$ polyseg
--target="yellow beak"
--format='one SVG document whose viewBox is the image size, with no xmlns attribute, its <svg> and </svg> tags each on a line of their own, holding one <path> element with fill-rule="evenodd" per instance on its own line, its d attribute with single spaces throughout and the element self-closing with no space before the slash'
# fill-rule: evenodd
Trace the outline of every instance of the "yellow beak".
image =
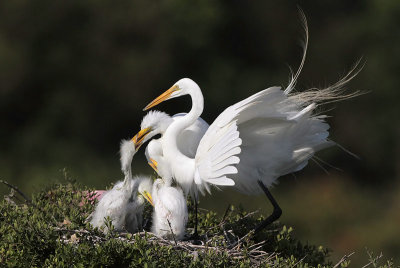
<svg viewBox="0 0 400 268">
<path fill-rule="evenodd" d="M 154 207 L 154 205 L 151 194 L 149 192 L 145 191 L 143 193 L 144 198 Z"/>
<path fill-rule="evenodd" d="M 169 89 L 163 93 L 158 97 L 148 104 L 144 109 L 144 111 L 145 111 L 159 104 L 164 101 L 169 99 L 172 93 L 180 89 L 179 88 L 176 84 Z"/>
<path fill-rule="evenodd" d="M 150 158 L 150 162 L 147 163 L 158 173 L 158 167 L 157 169 L 158 164 L 154 159 Z"/>
<path fill-rule="evenodd" d="M 145 137 L 150 133 L 151 129 L 152 128 L 147 128 L 140 130 L 131 140 L 134 142 L 136 151 L 139 150 L 139 149 L 141 146 Z"/>
</svg>

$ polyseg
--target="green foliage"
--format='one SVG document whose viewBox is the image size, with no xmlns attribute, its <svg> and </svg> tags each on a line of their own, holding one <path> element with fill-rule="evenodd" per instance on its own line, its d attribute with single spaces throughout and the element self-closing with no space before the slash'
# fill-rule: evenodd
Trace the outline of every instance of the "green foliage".
<svg viewBox="0 0 400 268">
<path fill-rule="evenodd" d="M 62 185 L 58 184 L 47 188 L 33 196 L 32 200 L 17 204 L 9 198 L 4 199 L 0 204 L 0 263 L 10 267 L 155 267 L 164 266 L 181 267 L 185 266 L 194 267 L 246 267 L 259 266 L 286 267 L 290 266 L 303 267 L 331 267 L 332 265 L 328 259 L 328 249 L 304 244 L 294 238 L 292 228 L 275 224 L 255 236 L 248 235 L 249 231 L 261 221 L 262 217 L 256 218 L 254 213 L 247 213 L 240 208 L 229 207 L 222 218 L 212 211 L 199 210 L 199 224 L 201 238 L 207 245 L 194 250 L 188 250 L 192 245 L 188 242 L 180 242 L 176 245 L 172 242 L 159 239 L 146 232 L 136 234 L 118 233 L 112 230 L 106 234 L 84 222 L 93 209 L 93 204 L 86 201 L 86 197 L 93 195 L 93 191 L 73 183 Z M 253 258 L 256 246 L 266 254 Z M 370 254 L 371 263 L 377 268 L 379 259 Z M 193 226 L 194 215 L 190 214 L 189 228 Z M 151 207 L 146 207 L 146 215 L 150 215 Z M 239 237 L 241 241 L 235 248 L 234 244 Z M 388 262 L 383 267 L 392 267 L 392 263 Z M 349 264 L 342 261 L 342 268 Z"/>
</svg>

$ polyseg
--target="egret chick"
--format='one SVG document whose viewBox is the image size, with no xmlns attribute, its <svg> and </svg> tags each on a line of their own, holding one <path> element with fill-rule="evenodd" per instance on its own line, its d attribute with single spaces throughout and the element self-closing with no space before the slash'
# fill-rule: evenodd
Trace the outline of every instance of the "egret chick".
<svg viewBox="0 0 400 268">
<path fill-rule="evenodd" d="M 182 190 L 171 186 L 172 180 L 172 176 L 171 171 L 162 154 L 161 143 L 157 140 L 151 140 L 146 148 L 145 154 L 150 166 L 160 175 L 162 179 L 158 179 L 154 182 L 152 190 L 152 199 L 154 204 L 152 232 L 158 236 L 171 239 L 176 239 L 180 240 L 184 237 L 188 216 L 186 201 Z M 154 125 L 159 125 L 162 121 L 154 121 Z"/>
<path fill-rule="evenodd" d="M 125 179 L 116 183 L 113 188 L 105 193 L 102 198 L 96 206 L 95 210 L 92 215 L 91 224 L 95 227 L 103 228 L 106 233 L 108 229 L 105 225 L 105 218 L 110 217 L 112 224 L 117 231 L 121 231 L 125 229 L 131 232 L 135 232 L 142 228 L 142 217 L 144 202 L 143 198 L 152 203 L 150 192 L 151 193 L 152 181 L 149 177 L 139 176 L 134 179 L 132 178 L 131 163 L 133 157 L 136 151 L 133 141 L 127 141 L 123 140 L 121 144 L 121 167 L 125 175 Z"/>
<path fill-rule="evenodd" d="M 134 181 L 138 184 L 138 188 L 136 196 L 136 200 L 133 195 L 131 200 L 129 201 L 126 207 L 126 213 L 125 226 L 126 230 L 132 233 L 139 231 L 143 229 L 143 213 L 145 201 L 146 199 L 152 206 L 153 204 L 151 193 L 153 184 L 153 180 L 146 176 L 135 176 Z"/>
<path fill-rule="evenodd" d="M 152 232 L 158 236 L 170 239 L 175 239 L 180 240 L 184 238 L 186 225 L 188 220 L 188 216 L 186 200 L 181 189 L 179 188 L 171 187 L 171 179 L 158 179 L 153 183 L 152 195 L 154 206 Z"/>
</svg>

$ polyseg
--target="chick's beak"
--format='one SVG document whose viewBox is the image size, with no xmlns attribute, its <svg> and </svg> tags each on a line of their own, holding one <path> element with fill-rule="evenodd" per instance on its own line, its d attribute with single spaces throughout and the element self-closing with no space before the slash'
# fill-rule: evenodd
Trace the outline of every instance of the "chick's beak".
<svg viewBox="0 0 400 268">
<path fill-rule="evenodd" d="M 152 197 L 150 193 L 146 191 L 143 192 L 143 196 L 154 208 L 154 205 Z"/>
<path fill-rule="evenodd" d="M 146 136 L 150 133 L 151 129 L 152 128 L 147 128 L 140 130 L 131 140 L 134 142 L 136 151 L 138 151 L 142 144 Z"/>
<path fill-rule="evenodd" d="M 154 159 L 150 158 L 150 162 L 147 163 L 158 173 L 158 169 L 157 168 L 158 164 Z"/>
<path fill-rule="evenodd" d="M 169 99 L 171 97 L 172 93 L 180 89 L 179 88 L 177 85 L 175 85 L 173 86 L 151 102 L 143 109 L 145 111 L 159 104 L 164 101 Z"/>
</svg>

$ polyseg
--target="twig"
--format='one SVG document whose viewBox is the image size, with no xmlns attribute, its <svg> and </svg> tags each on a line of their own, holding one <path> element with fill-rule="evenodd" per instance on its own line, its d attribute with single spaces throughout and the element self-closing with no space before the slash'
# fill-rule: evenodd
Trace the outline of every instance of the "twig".
<svg viewBox="0 0 400 268">
<path fill-rule="evenodd" d="M 373 258 L 371 254 L 368 253 L 370 257 L 372 260 L 361 268 L 365 268 L 376 262 L 378 260 L 383 257 L 383 253 L 381 251 L 380 255 L 374 258 Z"/>
<path fill-rule="evenodd" d="M 31 202 L 31 201 L 23 192 L 18 189 L 19 188 L 3 180 L 0 180 L 0 182 L 13 189 L 21 195 L 27 202 Z"/>
<path fill-rule="evenodd" d="M 240 242 L 244 240 L 246 238 L 250 237 L 255 234 L 254 230 L 252 230 L 245 235 L 239 239 L 238 240 L 237 242 L 232 245 L 233 247 L 233 249 L 238 248 L 239 249 L 241 244 Z"/>
<path fill-rule="evenodd" d="M 175 245 L 177 245 L 177 243 L 175 235 L 173 231 L 169 220 L 167 218 L 167 222 L 171 231 L 173 239 L 174 239 Z"/>
<path fill-rule="evenodd" d="M 226 218 L 228 215 L 228 214 L 231 210 L 230 211 L 231 206 L 232 205 L 228 204 L 227 208 L 221 220 L 220 224 L 221 224 L 225 222 Z"/>
<path fill-rule="evenodd" d="M 289 266 L 292 267 L 296 267 L 302 262 L 303 262 L 307 255 L 306 255 L 303 257 L 297 262 L 293 265 Z"/>
<path fill-rule="evenodd" d="M 339 267 L 342 263 L 348 260 L 355 252 L 353 252 L 347 255 L 344 255 L 341 259 L 333 268 L 335 268 Z"/>
<path fill-rule="evenodd" d="M 252 245 L 245 254 L 240 248 L 241 247 L 233 248 L 226 247 L 222 245 L 218 246 L 209 246 L 207 243 L 203 245 L 197 245 L 193 244 L 189 241 L 176 241 L 175 236 L 173 241 L 158 237 L 154 233 L 143 231 L 132 235 L 146 239 L 150 243 L 156 244 L 162 246 L 171 246 L 175 249 L 185 251 L 189 253 L 195 258 L 201 253 L 205 254 L 211 250 L 218 254 L 226 254 L 232 257 L 232 259 L 242 259 L 249 258 L 250 262 L 254 264 L 257 264 L 270 262 L 273 257 L 277 255 L 276 253 L 268 253 L 260 249 L 265 241 Z M 99 236 L 88 230 L 82 229 L 76 230 L 68 229 L 64 227 L 53 227 L 54 230 L 62 234 L 62 241 L 65 243 L 72 243 L 76 244 L 80 242 L 73 242 L 69 237 L 75 234 L 79 235 L 80 240 L 88 239 L 96 243 L 101 243 L 107 241 L 107 238 Z M 122 232 L 115 238 L 130 244 L 135 243 L 135 241 L 127 238 L 129 233 Z"/>
<path fill-rule="evenodd" d="M 251 251 L 256 251 L 261 248 L 266 244 L 266 240 L 263 241 L 259 243 L 257 243 L 249 247 L 250 250 L 251 248 Z"/>
<path fill-rule="evenodd" d="M 238 221 L 242 220 L 249 217 L 250 216 L 251 216 L 259 212 L 259 210 L 255 210 L 255 211 L 250 212 L 240 218 Z"/>
</svg>

